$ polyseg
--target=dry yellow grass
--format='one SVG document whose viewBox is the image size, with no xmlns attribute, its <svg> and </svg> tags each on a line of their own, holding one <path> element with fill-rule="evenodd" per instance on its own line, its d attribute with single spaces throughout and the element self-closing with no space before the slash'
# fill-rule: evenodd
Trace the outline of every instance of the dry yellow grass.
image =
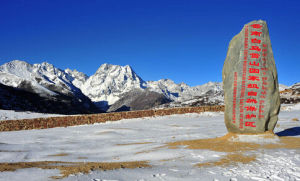
<svg viewBox="0 0 300 181">
<path fill-rule="evenodd" d="M 290 89 L 286 89 L 282 91 L 280 91 L 281 95 L 283 93 L 290 93 L 294 92 Z"/>
<path fill-rule="evenodd" d="M 276 149 L 280 148 L 291 149 L 300 149 L 300 137 L 279 137 L 279 142 L 277 143 L 269 143 L 263 144 L 244 142 L 232 141 L 232 139 L 237 137 L 237 134 L 229 133 L 222 137 L 214 138 L 193 140 L 179 141 L 168 143 L 167 146 L 172 149 L 176 149 L 180 146 L 185 146 L 189 149 L 205 149 L 220 152 L 225 152 L 229 153 L 222 159 L 216 161 L 197 164 L 196 166 L 218 166 L 231 164 L 242 163 L 248 163 L 256 160 L 255 155 L 245 156 L 243 152 L 256 150 L 261 149 Z M 262 134 L 262 138 L 278 138 L 275 134 L 268 132 L 269 133 Z"/>
<path fill-rule="evenodd" d="M 67 156 L 70 154 L 66 153 L 59 153 L 58 154 L 48 155 L 48 156 L 52 157 L 59 156 L 57 157 Z"/>
<path fill-rule="evenodd" d="M 295 149 L 300 148 L 300 138 L 298 137 L 279 137 L 279 142 L 275 144 L 276 143 L 269 143 L 263 144 L 244 142 L 231 141 L 232 138 L 236 138 L 237 136 L 238 135 L 232 133 L 228 133 L 228 134 L 222 137 L 203 139 L 194 140 L 178 141 L 169 143 L 166 145 L 170 148 L 175 149 L 179 146 L 187 146 L 187 148 L 192 149 L 206 149 L 214 151 L 223 152 L 249 151 L 253 150 L 262 149 L 268 149 L 285 148 L 290 149 L 294 148 Z M 267 134 L 262 134 L 264 138 L 268 138 L 277 137 L 276 135 L 269 133 L 265 133 Z"/>
<path fill-rule="evenodd" d="M 234 165 L 238 163 L 246 164 L 256 160 L 256 156 L 255 155 L 245 156 L 244 154 L 240 153 L 230 153 L 232 154 L 228 154 L 224 157 L 219 160 L 210 162 L 200 163 L 195 166 L 202 167 L 209 166 L 207 167 L 214 166 L 223 166 Z"/>
<path fill-rule="evenodd" d="M 77 157 L 77 159 L 88 159 L 88 157 Z"/>
<path fill-rule="evenodd" d="M 51 178 L 60 179 L 66 177 L 67 177 L 72 174 L 84 173 L 86 174 L 94 170 L 111 170 L 123 168 L 127 168 L 134 169 L 132 168 L 150 167 L 150 166 L 147 161 L 124 162 L 73 162 L 51 161 L 40 161 L 38 162 L 27 162 L 5 163 L 0 163 L 0 172 L 9 171 L 14 171 L 18 169 L 31 168 L 52 169 L 59 169 L 61 174 L 61 176 L 54 176 Z"/>
</svg>

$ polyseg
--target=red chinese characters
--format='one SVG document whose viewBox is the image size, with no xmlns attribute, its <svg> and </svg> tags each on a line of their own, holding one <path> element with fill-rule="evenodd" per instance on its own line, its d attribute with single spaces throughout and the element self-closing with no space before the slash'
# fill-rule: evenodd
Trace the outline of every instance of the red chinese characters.
<svg viewBox="0 0 300 181">
<path fill-rule="evenodd" d="M 239 103 L 240 107 L 239 108 L 240 112 L 239 119 L 239 127 L 241 130 L 244 126 L 244 100 L 246 85 L 245 87 L 246 79 L 247 70 L 248 56 L 248 39 L 249 29 L 248 25 L 245 26 L 245 30 L 244 35 L 245 35 L 244 44 L 244 59 L 243 64 L 242 77 L 242 81 L 240 99 Z"/>
<path fill-rule="evenodd" d="M 256 122 L 245 122 L 245 126 L 248 127 L 257 127 L 253 124 Z"/>
<path fill-rule="evenodd" d="M 262 34 L 261 30 L 262 26 L 263 25 L 257 24 L 252 24 L 251 27 L 252 27 L 252 31 L 250 31 L 250 35 L 251 43 L 249 51 L 252 51 L 248 54 L 250 55 L 248 74 L 249 73 L 248 77 L 247 92 L 248 97 L 252 97 L 245 100 L 247 105 L 244 107 L 247 112 L 245 119 L 250 121 L 245 121 L 245 127 L 256 127 L 255 122 L 259 116 L 257 115 L 256 111 L 260 108 L 258 104 L 259 96 L 259 91 L 261 88 L 260 83 L 262 79 L 261 79 L 260 75 L 262 71 L 260 62 L 262 54 L 261 39 L 260 38 Z"/>
<path fill-rule="evenodd" d="M 256 85 L 258 84 L 248 84 L 247 88 L 251 88 L 258 89 L 260 88 Z"/>
<path fill-rule="evenodd" d="M 255 68 L 249 68 L 249 73 L 254 73 L 259 74 L 259 69 Z"/>
<path fill-rule="evenodd" d="M 254 28 L 258 29 L 262 28 L 262 25 L 258 24 L 252 24 L 251 27 Z"/>
<path fill-rule="evenodd" d="M 262 33 L 262 32 L 255 31 L 251 31 L 251 35 L 258 36 L 260 37 Z"/>
<path fill-rule="evenodd" d="M 262 51 L 261 50 L 259 47 L 260 46 L 251 46 L 251 48 L 250 50 Z"/>
<path fill-rule="evenodd" d="M 252 59 L 253 58 L 259 58 L 260 56 L 260 54 L 258 53 L 250 53 Z"/>
<path fill-rule="evenodd" d="M 249 93 L 248 91 L 248 96 L 257 96 L 257 92 L 251 91 Z"/>
<path fill-rule="evenodd" d="M 253 61 L 248 63 L 250 64 L 248 65 L 253 66 L 259 66 L 259 62 Z"/>
<path fill-rule="evenodd" d="M 262 55 L 262 65 L 261 69 L 263 77 L 262 78 L 262 82 L 260 95 L 259 108 L 259 113 L 258 118 L 264 118 L 264 114 L 263 116 L 265 106 L 264 105 L 265 101 L 263 100 L 266 99 L 267 93 L 267 85 L 268 85 L 267 81 L 267 77 L 266 77 L 268 69 L 266 68 L 267 56 L 267 45 L 265 44 L 263 44 Z"/>
<path fill-rule="evenodd" d="M 246 102 L 248 103 L 252 103 L 256 104 L 257 102 L 257 100 L 255 99 L 247 99 Z"/>
<path fill-rule="evenodd" d="M 252 112 L 257 110 L 256 107 L 252 106 L 247 106 L 245 107 L 247 111 L 252 111 Z"/>
<path fill-rule="evenodd" d="M 246 117 L 246 119 L 256 118 L 256 115 L 254 114 L 247 114 Z"/>
<path fill-rule="evenodd" d="M 248 80 L 255 81 L 259 81 L 260 80 L 258 76 L 250 76 L 249 75 Z"/>
<path fill-rule="evenodd" d="M 252 38 L 254 39 L 251 39 L 251 43 L 255 44 L 254 43 L 260 44 L 261 42 L 262 41 L 256 38 Z"/>
<path fill-rule="evenodd" d="M 236 105 L 237 91 L 237 72 L 234 72 L 234 83 L 233 98 L 233 109 L 232 116 L 233 114 L 232 118 L 234 124 L 236 120 Z"/>
</svg>

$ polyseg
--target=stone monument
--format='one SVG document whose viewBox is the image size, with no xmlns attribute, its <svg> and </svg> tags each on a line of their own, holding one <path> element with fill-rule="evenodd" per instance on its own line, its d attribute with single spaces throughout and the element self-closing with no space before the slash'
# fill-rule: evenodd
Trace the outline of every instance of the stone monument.
<svg viewBox="0 0 300 181">
<path fill-rule="evenodd" d="M 261 20 L 253 21 L 245 25 L 240 33 L 233 37 L 229 45 L 227 55 L 224 64 L 222 74 L 225 104 L 225 123 L 228 131 L 234 133 L 263 133 L 269 131 L 273 131 L 278 119 L 278 115 L 280 108 L 279 88 L 276 68 L 271 45 L 268 29 L 266 22 Z"/>
</svg>

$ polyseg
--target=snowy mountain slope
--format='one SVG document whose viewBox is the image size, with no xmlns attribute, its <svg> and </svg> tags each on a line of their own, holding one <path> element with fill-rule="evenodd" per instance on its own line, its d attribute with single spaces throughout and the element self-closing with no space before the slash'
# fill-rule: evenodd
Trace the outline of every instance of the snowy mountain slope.
<svg viewBox="0 0 300 181">
<path fill-rule="evenodd" d="M 158 81 L 147 81 L 147 87 L 149 90 L 164 94 L 168 98 L 174 102 L 172 102 L 159 106 L 156 108 L 179 107 L 185 106 L 208 105 L 216 105 L 223 104 L 223 99 L 224 99 L 223 95 L 222 82 L 209 82 L 205 84 L 193 87 L 191 87 L 184 83 L 176 84 L 171 80 L 167 79 L 163 79 Z"/>
<path fill-rule="evenodd" d="M 101 103 L 110 105 L 120 99 L 119 95 L 129 91 L 136 88 L 142 89 L 145 88 L 145 82 L 133 71 L 131 67 L 127 65 L 123 66 L 107 64 L 102 64 L 98 69 L 95 74 L 89 77 L 83 84 L 80 88 L 85 95 L 89 97 L 92 101 Z"/>
<path fill-rule="evenodd" d="M 30 64 L 23 61 L 15 60 L 0 66 L 0 82 L 1 84 L 33 93 L 38 95 L 32 95 L 35 97 L 41 97 L 40 99 L 46 100 L 50 99 L 53 101 L 60 102 L 64 105 L 75 106 L 77 105 L 82 108 L 96 110 L 92 107 L 95 107 L 88 97 L 83 94 L 80 89 L 73 85 L 74 78 L 64 71 L 60 69 L 56 68 L 52 65 L 48 63 L 44 62 L 40 64 Z M 3 105 L 14 110 L 13 105 L 18 104 L 21 100 L 23 96 L 28 94 L 24 92 L 19 93 L 19 100 L 15 100 L 16 104 Z M 34 101 L 29 97 L 28 97 L 30 101 Z M 11 91 L 16 92 L 12 88 Z M 8 87 L 3 89 L 8 90 Z M 38 107 L 35 108 L 41 111 Z"/>
<path fill-rule="evenodd" d="M 83 93 L 87 96 L 93 101 L 97 103 L 101 106 L 113 105 L 117 101 L 123 97 L 124 93 L 129 92 L 132 90 L 136 89 L 153 91 L 164 95 L 168 99 L 175 101 L 186 101 L 194 98 L 198 96 L 208 95 L 213 93 L 220 94 L 222 91 L 222 83 L 216 82 L 210 82 L 206 84 L 193 87 L 191 87 L 184 83 L 177 84 L 173 81 L 169 79 L 163 79 L 156 81 L 149 81 L 145 82 L 141 77 L 137 75 L 131 67 L 127 65 L 126 66 L 114 65 L 105 63 L 101 65 L 94 75 L 88 77 L 84 74 L 77 71 L 73 72 L 68 69 L 64 70 L 71 75 L 74 79 L 72 82 L 75 86 L 81 89 Z"/>
<path fill-rule="evenodd" d="M 65 68 L 65 72 L 71 76 L 72 78 L 71 80 L 73 85 L 80 89 L 89 77 L 85 74 L 76 70 L 72 70 L 67 68 L 66 70 Z"/>
<path fill-rule="evenodd" d="M 133 69 L 128 65 L 124 66 L 108 64 L 106 63 L 101 65 L 95 73 L 94 75 L 88 76 L 83 73 L 76 70 L 72 70 L 68 69 L 64 70 L 59 69 L 48 63 L 34 64 L 32 65 L 25 62 L 16 60 L 17 61 L 12 61 L 0 66 L 0 83 L 10 86 L 25 89 L 39 94 L 45 97 L 49 96 L 56 96 L 60 94 L 77 97 L 80 99 L 87 97 L 95 103 L 99 107 L 106 110 L 115 103 L 122 98 L 125 100 L 126 93 L 136 89 L 156 92 L 163 95 L 173 102 L 157 107 L 197 106 L 223 104 L 224 102 L 222 82 L 209 82 L 205 84 L 192 87 L 184 83 L 177 84 L 173 81 L 169 79 L 163 79 L 156 81 L 145 81 L 135 73 Z M 290 87 L 280 84 L 280 90 L 282 91 Z M 285 95 L 285 97 L 295 96 L 290 94 Z M 293 90 L 296 90 L 295 85 Z"/>
<path fill-rule="evenodd" d="M 45 95 L 57 95 L 57 93 L 61 93 L 67 95 L 76 95 L 82 93 L 79 89 L 72 84 L 70 75 L 61 70 L 46 62 L 39 64 L 34 64 L 32 65 L 23 61 L 15 60 L 0 66 L 0 71 L 1 75 L 0 82 L 5 85 L 19 88 L 23 88 L 24 84 L 28 84 L 33 87 L 33 92 L 38 93 L 45 93 Z"/>
<path fill-rule="evenodd" d="M 143 110 L 150 109 L 156 106 L 170 102 L 172 100 L 170 100 L 162 94 L 157 92 L 147 90 L 139 89 L 134 89 L 130 91 L 123 94 L 119 100 L 109 107 L 108 112 L 118 111 L 122 111 Z"/>
<path fill-rule="evenodd" d="M 0 83 L 10 86 L 19 88 L 26 87 L 31 87 L 34 92 L 45 96 L 50 95 L 55 95 L 58 93 L 62 93 L 68 95 L 72 95 L 81 94 L 81 92 L 88 97 L 94 102 L 101 106 L 111 105 L 121 98 L 125 93 L 135 89 L 142 89 L 156 92 L 164 95 L 168 99 L 179 102 L 186 101 L 205 94 L 210 91 L 217 93 L 222 91 L 221 83 L 216 83 L 210 82 L 206 84 L 194 87 L 191 87 L 184 83 L 177 84 L 173 81 L 169 79 L 163 79 L 156 81 L 145 81 L 135 73 L 133 69 L 128 65 L 124 66 L 107 64 L 102 64 L 95 73 L 95 74 L 89 77 L 83 73 L 76 70 L 67 69 L 63 71 L 48 63 L 36 64 L 32 65 L 22 61 L 15 60 L 0 66 L 0 75 L 1 73 Z"/>
<path fill-rule="evenodd" d="M 36 74 L 36 76 L 33 70 L 33 66 L 25 62 L 15 60 L 0 66 L 0 83 L 1 83 L 8 86 L 19 88 L 25 87 L 25 85 L 29 88 L 30 86 L 32 92 L 40 94 L 44 96 L 53 95 L 51 96 L 57 95 L 56 93 L 44 87 L 37 82 L 37 80 L 42 80 L 42 79 L 41 75 Z"/>
<path fill-rule="evenodd" d="M 160 79 L 162 80 L 154 81 L 147 81 L 147 87 L 149 90 L 164 94 L 166 97 L 172 100 L 180 100 L 182 97 L 187 92 L 189 92 L 190 88 L 189 86 L 184 83 L 177 84 L 173 81 L 169 79 Z"/>
<path fill-rule="evenodd" d="M 193 87 L 191 87 L 184 83 L 177 84 L 173 81 L 168 79 L 162 79 L 158 81 L 148 81 L 147 84 L 147 88 L 153 91 L 160 92 L 158 93 L 163 93 L 165 96 L 174 101 L 182 101 L 190 99 L 196 96 L 200 96 L 210 91 L 213 92 L 218 92 L 222 91 L 222 83 L 218 82 L 209 82 L 205 84 Z"/>
<path fill-rule="evenodd" d="M 67 96 L 62 94 L 59 94 L 55 96 L 42 96 L 36 93 L 31 92 L 26 90 L 4 85 L 0 83 L 0 109 L 8 110 L 27 111 L 43 113 L 64 114 L 81 114 L 96 113 L 100 112 L 92 102 L 87 100 L 85 101 L 81 101 L 76 97 Z"/>
</svg>

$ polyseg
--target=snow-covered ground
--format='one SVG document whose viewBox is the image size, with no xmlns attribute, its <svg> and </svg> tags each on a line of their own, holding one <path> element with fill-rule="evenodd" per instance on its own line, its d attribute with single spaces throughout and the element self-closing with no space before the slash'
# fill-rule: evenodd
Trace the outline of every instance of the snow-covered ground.
<svg viewBox="0 0 300 181">
<path fill-rule="evenodd" d="M 224 114 L 207 112 L 200 114 L 188 114 L 146 118 L 130 119 L 91 125 L 85 125 L 62 128 L 56 128 L 40 130 L 32 130 L 8 132 L 0 132 L 0 162 L 30 162 L 41 161 L 104 162 L 140 161 L 145 160 L 150 162 L 151 168 L 122 169 L 101 171 L 95 170 L 87 174 L 71 175 L 61 180 L 88 180 L 92 181 L 109 180 L 154 180 L 217 180 L 221 181 L 226 180 L 300 180 L 300 149 L 286 149 L 282 148 L 253 150 L 248 153 L 256 154 L 256 161 L 245 164 L 229 165 L 230 166 L 195 167 L 196 164 L 220 159 L 229 153 L 202 149 L 190 149 L 183 146 L 173 150 L 165 145 L 169 142 L 219 137 L 227 133 L 224 123 Z M 36 168 L 18 169 L 13 172 L 0 172 L 0 181 L 15 180 L 53 180 L 48 177 L 60 175 L 60 171 Z M 300 129 L 300 110 L 294 107 L 281 112 L 275 132 L 280 132 L 289 128 Z M 300 137 L 295 133 L 294 137 Z"/>
<path fill-rule="evenodd" d="M 65 116 L 63 115 L 53 114 L 37 113 L 28 111 L 24 112 L 22 112 L 11 110 L 1 110 L 0 108 L 0 121 L 7 120 L 11 120 L 26 119 L 39 118 L 46 117 L 50 117 Z"/>
</svg>

